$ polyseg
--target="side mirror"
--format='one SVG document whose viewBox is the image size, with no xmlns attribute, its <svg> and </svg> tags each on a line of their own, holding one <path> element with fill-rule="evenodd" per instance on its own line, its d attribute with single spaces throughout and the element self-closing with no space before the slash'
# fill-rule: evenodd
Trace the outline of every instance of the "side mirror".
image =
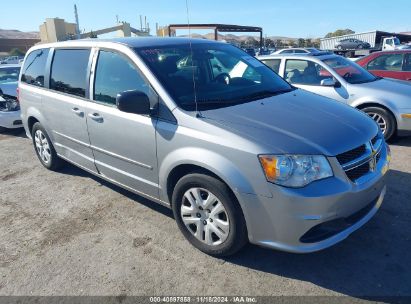
<svg viewBox="0 0 411 304">
<path fill-rule="evenodd" d="M 148 96 L 143 92 L 135 90 L 125 91 L 117 94 L 116 103 L 118 109 L 123 112 L 138 114 L 144 115 L 148 115 L 151 113 L 150 102 Z"/>
<path fill-rule="evenodd" d="M 337 81 L 333 78 L 325 78 L 327 79 L 323 79 L 320 84 L 322 85 L 320 86 L 331 87 L 336 87 L 337 85 Z"/>
</svg>

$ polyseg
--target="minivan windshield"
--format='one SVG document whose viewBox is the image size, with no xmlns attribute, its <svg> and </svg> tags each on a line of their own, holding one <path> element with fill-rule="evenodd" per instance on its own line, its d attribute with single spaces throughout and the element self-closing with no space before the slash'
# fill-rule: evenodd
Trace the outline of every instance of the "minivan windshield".
<svg viewBox="0 0 411 304">
<path fill-rule="evenodd" d="M 252 101 L 292 91 L 294 88 L 261 62 L 238 48 L 228 44 L 218 43 L 193 43 L 191 46 L 187 44 L 171 45 L 156 47 L 135 48 L 136 52 L 150 68 L 157 78 L 161 81 L 165 88 L 174 99 L 179 107 L 189 111 L 219 108 Z"/>
<path fill-rule="evenodd" d="M 346 80 L 348 83 L 355 84 L 371 82 L 380 79 L 369 72 L 357 64 L 343 57 L 339 56 L 332 57 L 322 60 L 328 67 L 332 69 Z"/>
</svg>

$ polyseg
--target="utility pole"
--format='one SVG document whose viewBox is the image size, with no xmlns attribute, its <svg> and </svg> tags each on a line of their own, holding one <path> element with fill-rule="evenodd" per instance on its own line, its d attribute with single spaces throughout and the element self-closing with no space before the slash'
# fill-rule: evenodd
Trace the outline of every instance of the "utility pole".
<svg viewBox="0 0 411 304">
<path fill-rule="evenodd" d="M 76 38 L 79 39 L 81 38 L 80 32 L 79 21 L 77 7 L 75 3 L 74 8 L 75 19 L 76 25 Z"/>
</svg>

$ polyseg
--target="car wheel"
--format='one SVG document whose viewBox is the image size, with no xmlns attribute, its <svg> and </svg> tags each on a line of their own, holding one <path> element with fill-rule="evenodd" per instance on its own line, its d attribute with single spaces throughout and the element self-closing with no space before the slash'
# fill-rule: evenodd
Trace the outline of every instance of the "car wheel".
<svg viewBox="0 0 411 304">
<path fill-rule="evenodd" d="M 248 242 L 246 225 L 242 211 L 236 199 L 226 184 L 215 178 L 204 174 L 194 173 L 185 176 L 178 181 L 174 189 L 172 200 L 172 207 L 175 219 L 179 228 L 188 241 L 195 247 L 207 254 L 218 257 L 231 255 L 238 251 Z"/>
<path fill-rule="evenodd" d="M 363 49 L 364 47 L 362 44 L 358 45 L 357 49 L 358 48 L 359 49 Z"/>
<path fill-rule="evenodd" d="M 38 122 L 33 125 L 32 131 L 32 135 L 33 143 L 37 156 L 44 167 L 51 170 L 56 170 L 60 168 L 64 164 L 63 159 L 59 158 L 55 150 L 47 133 L 41 124 Z"/>
<path fill-rule="evenodd" d="M 340 45 L 338 45 L 337 48 L 338 50 L 342 50 L 342 46 Z"/>
<path fill-rule="evenodd" d="M 362 110 L 366 113 L 377 123 L 381 130 L 383 134 L 385 139 L 387 140 L 391 139 L 394 135 L 396 130 L 396 123 L 395 119 L 392 114 L 385 109 L 384 108 L 376 107 L 367 107 Z"/>
</svg>

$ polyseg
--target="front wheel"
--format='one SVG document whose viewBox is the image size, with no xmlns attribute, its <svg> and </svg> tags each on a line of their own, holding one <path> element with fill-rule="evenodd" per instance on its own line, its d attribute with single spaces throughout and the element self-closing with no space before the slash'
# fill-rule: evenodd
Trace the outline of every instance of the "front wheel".
<svg viewBox="0 0 411 304">
<path fill-rule="evenodd" d="M 384 108 L 376 107 L 369 107 L 362 109 L 362 110 L 366 113 L 377 123 L 381 130 L 383 134 L 385 139 L 387 140 L 391 139 L 394 135 L 396 130 L 396 123 L 395 119 L 392 114 L 385 109 Z"/>
<path fill-rule="evenodd" d="M 204 174 L 194 173 L 185 176 L 178 181 L 175 187 L 172 198 L 172 207 L 175 219 L 179 228 L 188 241 L 196 248 L 210 255 L 218 257 L 232 255 L 243 247 L 248 241 L 245 221 L 240 207 L 227 185 L 215 178 Z"/>
</svg>

